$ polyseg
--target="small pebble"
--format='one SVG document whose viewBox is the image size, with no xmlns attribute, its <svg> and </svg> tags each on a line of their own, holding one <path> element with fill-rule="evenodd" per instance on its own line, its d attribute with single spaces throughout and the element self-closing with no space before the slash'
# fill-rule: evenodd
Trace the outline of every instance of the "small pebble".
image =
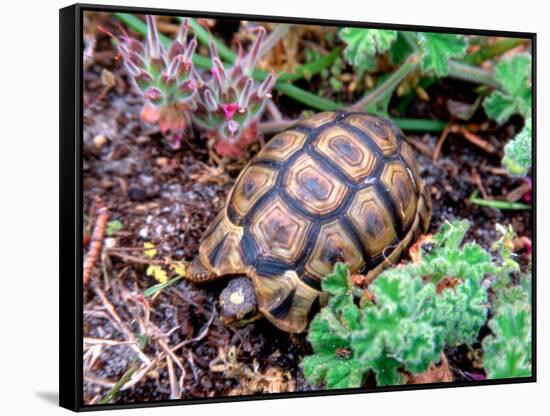
<svg viewBox="0 0 550 416">
<path fill-rule="evenodd" d="M 138 179 L 139 181 L 142 186 L 147 187 L 151 186 L 154 182 L 154 177 L 150 175 L 141 174 Z"/>
<path fill-rule="evenodd" d="M 148 228 L 146 227 L 144 227 L 139 230 L 138 235 L 143 239 L 147 239 L 148 235 Z"/>
<path fill-rule="evenodd" d="M 114 238 L 107 238 L 104 240 L 105 248 L 112 248 L 116 246 L 116 239 Z"/>
<path fill-rule="evenodd" d="M 128 192 L 128 196 L 132 201 L 141 202 L 145 201 L 147 198 L 147 194 L 145 190 L 144 189 L 133 186 L 129 188 Z"/>
<path fill-rule="evenodd" d="M 169 159 L 165 157 L 160 157 L 156 159 L 156 162 L 157 166 L 164 167 L 168 165 L 169 163 Z"/>
<path fill-rule="evenodd" d="M 139 144 L 145 144 L 149 142 L 151 140 L 149 136 L 143 135 L 141 135 L 136 138 L 136 142 Z"/>
<path fill-rule="evenodd" d="M 101 135 L 96 135 L 93 139 L 94 146 L 98 149 L 100 149 L 108 142 L 108 138 L 104 135 L 103 135 L 99 134 Z"/>
</svg>

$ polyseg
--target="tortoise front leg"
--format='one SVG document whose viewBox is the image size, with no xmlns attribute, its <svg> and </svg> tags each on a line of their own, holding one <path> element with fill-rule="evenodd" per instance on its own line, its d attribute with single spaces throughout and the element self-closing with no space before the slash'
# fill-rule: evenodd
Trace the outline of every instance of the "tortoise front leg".
<svg viewBox="0 0 550 416">
<path fill-rule="evenodd" d="M 197 256 L 188 266 L 184 277 L 188 280 L 197 283 L 202 283 L 217 280 L 224 277 L 213 273 L 209 270 L 203 265 Z"/>
</svg>

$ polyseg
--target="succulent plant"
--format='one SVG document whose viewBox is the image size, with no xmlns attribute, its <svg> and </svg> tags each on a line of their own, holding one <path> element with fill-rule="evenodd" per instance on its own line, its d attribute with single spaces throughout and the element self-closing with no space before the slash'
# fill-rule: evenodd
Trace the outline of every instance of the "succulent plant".
<svg viewBox="0 0 550 416">
<path fill-rule="evenodd" d="M 192 113 L 192 118 L 196 125 L 205 131 L 207 137 L 214 142 L 214 146 L 217 153 L 223 156 L 240 156 L 245 148 L 251 143 L 257 140 L 258 136 L 257 126 L 267 99 L 271 97 L 270 92 L 276 81 L 274 72 L 270 73 L 261 83 L 257 83 L 252 76 L 258 57 L 258 53 L 265 35 L 265 29 L 260 26 L 253 30 L 257 35 L 247 55 L 240 44 L 236 59 L 232 66 L 225 68 L 219 57 L 214 42 L 210 41 L 210 52 L 212 63 L 209 77 L 206 81 L 198 79 L 198 93 L 196 101 L 197 106 Z"/>
<path fill-rule="evenodd" d="M 118 50 L 123 60 L 128 75 L 136 89 L 141 92 L 146 101 L 141 113 L 142 122 L 157 123 L 164 134 L 169 132 L 173 133 L 172 145 L 177 148 L 181 139 L 181 134 L 190 122 L 189 111 L 196 107 L 194 101 L 197 90 L 197 83 L 193 78 L 192 74 L 194 70 L 192 60 L 197 44 L 195 37 L 188 42 L 188 20 L 183 22 L 175 39 L 168 48 L 164 48 L 160 41 L 154 17 L 146 15 L 147 33 L 145 42 L 141 42 L 133 38 L 122 30 L 122 34 L 117 37 L 110 35 L 117 40 Z"/>
</svg>

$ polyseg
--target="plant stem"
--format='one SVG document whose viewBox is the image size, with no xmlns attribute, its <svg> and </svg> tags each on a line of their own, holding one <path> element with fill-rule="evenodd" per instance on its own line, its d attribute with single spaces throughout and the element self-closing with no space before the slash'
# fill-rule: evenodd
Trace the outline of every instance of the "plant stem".
<svg viewBox="0 0 550 416">
<path fill-rule="evenodd" d="M 491 45 L 485 47 L 476 52 L 466 55 L 463 60 L 464 63 L 475 65 L 478 65 L 485 61 L 495 57 L 499 56 L 512 49 L 520 45 L 525 42 L 525 39 L 508 38 L 499 41 Z"/>
<path fill-rule="evenodd" d="M 104 398 L 99 401 L 99 404 L 106 404 L 110 402 L 118 393 L 123 386 L 127 383 L 133 374 L 134 374 L 138 367 L 136 360 L 134 360 L 131 366 L 123 375 L 119 380 L 104 397 Z"/>
<path fill-rule="evenodd" d="M 292 84 L 284 82 L 278 82 L 276 85 L 277 90 L 298 101 L 312 108 L 323 111 L 335 110 L 344 107 L 341 103 L 336 102 L 322 97 L 297 87 Z"/>
<path fill-rule="evenodd" d="M 279 82 L 288 81 L 295 81 L 299 80 L 303 78 L 307 75 L 311 76 L 316 74 L 320 72 L 324 69 L 330 67 L 334 62 L 338 56 L 340 52 L 340 48 L 334 48 L 329 54 L 324 56 L 313 62 L 304 65 L 296 66 L 293 73 L 284 73 L 279 76 L 278 79 Z M 267 73 L 262 71 L 256 71 L 260 74 L 265 74 L 264 79 Z"/>
<path fill-rule="evenodd" d="M 279 120 L 264 122 L 259 123 L 259 130 L 263 133 L 268 133 L 268 134 L 280 132 L 292 126 L 300 120 L 298 119 L 294 120 Z"/>
<path fill-rule="evenodd" d="M 439 120 L 425 119 L 403 118 L 392 118 L 392 121 L 400 128 L 405 131 L 422 132 L 430 132 L 435 133 L 443 131 L 447 125 L 447 122 Z"/>
<path fill-rule="evenodd" d="M 478 197 L 478 191 L 476 191 L 470 196 L 469 201 L 472 203 L 481 206 L 504 210 L 530 210 L 531 206 L 526 204 L 515 202 L 511 202 L 499 200 L 491 200 L 483 199 Z"/>
<path fill-rule="evenodd" d="M 236 54 L 222 42 L 215 37 L 211 35 L 207 29 L 206 29 L 199 23 L 193 18 L 189 18 L 189 25 L 193 31 L 199 41 L 208 46 L 211 38 L 214 43 L 220 57 L 224 60 L 232 64 L 236 58 Z M 185 19 L 183 16 L 178 19 L 183 22 Z"/>
<path fill-rule="evenodd" d="M 261 47 L 258 53 L 258 60 L 261 60 L 265 55 L 268 52 L 284 37 L 285 37 L 289 30 L 292 25 L 281 23 L 267 36 L 263 42 Z"/>
<path fill-rule="evenodd" d="M 498 87 L 498 83 L 496 82 L 492 73 L 486 70 L 463 63 L 451 60 L 449 63 L 449 76 L 454 78 L 479 84 L 490 85 L 488 86 Z"/>
<path fill-rule="evenodd" d="M 405 39 L 411 47 L 413 49 L 414 53 L 418 53 L 419 49 L 415 35 L 411 32 L 407 31 L 400 31 L 401 34 Z"/>
<path fill-rule="evenodd" d="M 350 107 L 350 109 L 357 109 L 355 110 L 365 109 L 376 102 L 398 86 L 407 75 L 417 68 L 418 64 L 418 58 L 416 54 L 413 54 L 390 76 L 382 83 L 377 87 L 372 90 L 365 96 Z"/>
<path fill-rule="evenodd" d="M 438 120 L 424 119 L 398 118 L 392 118 L 392 121 L 403 130 L 415 132 L 440 132 L 444 130 L 447 124 L 446 122 Z M 264 122 L 260 123 L 259 128 L 262 133 L 277 133 L 290 127 L 299 122 L 299 119 L 289 120 L 285 120 Z"/>
</svg>

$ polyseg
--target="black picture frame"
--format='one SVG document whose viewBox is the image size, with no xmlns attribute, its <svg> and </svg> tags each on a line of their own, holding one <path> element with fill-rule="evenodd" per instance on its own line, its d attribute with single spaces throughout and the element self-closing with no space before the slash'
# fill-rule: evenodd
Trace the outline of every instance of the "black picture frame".
<svg viewBox="0 0 550 416">
<path fill-rule="evenodd" d="M 75 4 L 59 10 L 60 101 L 59 114 L 60 148 L 60 168 L 59 266 L 60 270 L 59 283 L 60 344 L 59 355 L 59 406 L 75 411 L 87 411 L 191 404 L 340 395 L 379 392 L 462 387 L 537 382 L 537 335 L 536 331 L 537 291 L 536 264 L 537 242 L 536 234 L 537 186 L 536 150 L 537 146 L 536 77 L 537 60 L 536 33 L 529 32 L 503 31 L 463 28 L 348 21 L 308 18 L 191 11 L 153 8 L 83 4 Z M 394 386 L 384 387 L 269 394 L 201 399 L 172 400 L 119 404 L 83 405 L 83 376 L 82 371 L 83 341 L 83 310 L 82 265 L 83 261 L 82 232 L 83 217 L 82 206 L 83 197 L 82 174 L 82 122 L 83 70 L 82 66 L 83 42 L 83 11 L 119 12 L 211 18 L 239 19 L 270 22 L 362 27 L 466 34 L 488 36 L 517 37 L 530 39 L 532 46 L 532 65 L 533 107 L 532 121 L 533 135 L 533 167 L 532 171 L 533 207 L 532 231 L 533 235 L 532 267 L 533 273 L 532 324 L 533 360 L 531 377 L 480 381 L 469 383 L 460 382 Z"/>
</svg>

